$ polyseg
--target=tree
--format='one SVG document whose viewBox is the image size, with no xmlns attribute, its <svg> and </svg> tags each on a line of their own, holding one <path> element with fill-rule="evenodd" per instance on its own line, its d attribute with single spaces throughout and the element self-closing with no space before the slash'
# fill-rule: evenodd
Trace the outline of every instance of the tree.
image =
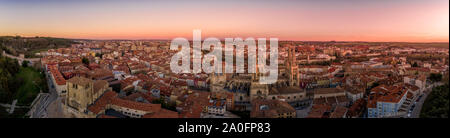
<svg viewBox="0 0 450 138">
<path fill-rule="evenodd" d="M 374 82 L 370 88 L 371 89 L 376 87 L 380 85 L 378 82 Z"/>
<path fill-rule="evenodd" d="M 96 52 L 95 57 L 100 57 L 101 59 L 103 54 L 99 53 L 98 52 L 97 54 Z"/>
<path fill-rule="evenodd" d="M 414 62 L 412 66 L 413 67 L 418 67 L 418 66 L 417 62 Z"/>
<path fill-rule="evenodd" d="M 10 98 L 8 97 L 12 94 L 10 94 L 8 79 L 10 75 L 9 72 L 8 72 L 2 68 L 0 68 L 0 99 L 1 97 L 0 101 L 4 102 L 6 100 L 7 102 L 6 98 Z"/>
<path fill-rule="evenodd" d="M 420 115 L 421 118 L 448 118 L 449 106 L 449 86 L 447 82 L 445 85 L 441 86 L 435 87 L 425 101 L 422 108 Z"/>
<path fill-rule="evenodd" d="M 85 57 L 82 58 L 82 63 L 88 65 L 89 63 L 89 59 L 88 59 Z"/>
<path fill-rule="evenodd" d="M 442 74 L 438 73 L 431 73 L 429 77 L 429 79 L 433 82 L 438 82 L 442 80 Z"/>
<path fill-rule="evenodd" d="M 337 58 L 332 61 L 334 63 L 339 63 L 341 61 Z"/>
<path fill-rule="evenodd" d="M 12 74 L 16 74 L 19 70 L 20 67 L 16 59 L 12 59 L 5 57 L 1 57 L 0 60 L 0 68 L 5 69 L 8 73 Z"/>
<path fill-rule="evenodd" d="M 28 65 L 30 62 L 26 60 L 25 59 L 22 63 L 22 67 L 26 68 L 27 66 L 28 68 Z"/>
</svg>

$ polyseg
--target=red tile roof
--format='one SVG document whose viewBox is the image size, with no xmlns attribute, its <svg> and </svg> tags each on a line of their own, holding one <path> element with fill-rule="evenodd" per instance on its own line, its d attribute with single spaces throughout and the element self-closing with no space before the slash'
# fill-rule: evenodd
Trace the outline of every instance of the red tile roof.
<svg viewBox="0 0 450 138">
<path fill-rule="evenodd" d="M 88 107 L 88 110 L 96 114 L 100 113 L 103 110 L 105 110 L 106 105 L 109 104 L 111 99 L 117 97 L 117 93 L 113 91 L 108 91 L 110 92 L 106 92 L 99 98 L 97 100 L 94 104 Z"/>
<path fill-rule="evenodd" d="M 145 118 L 179 118 L 179 116 L 177 112 L 172 111 L 164 109 L 162 109 L 158 112 L 146 114 L 142 117 Z"/>
<path fill-rule="evenodd" d="M 47 65 L 48 68 L 53 76 L 53 77 L 58 85 L 65 85 L 66 83 L 66 81 L 63 76 L 59 71 L 56 65 Z"/>
<path fill-rule="evenodd" d="M 152 112 L 156 112 L 162 109 L 160 104 L 153 104 L 143 103 L 132 101 L 122 99 L 118 98 L 113 98 L 112 100 L 111 98 L 110 104 L 114 105 L 131 109 L 139 110 L 143 111 Z"/>
<path fill-rule="evenodd" d="M 156 113 L 161 112 L 164 112 L 160 114 L 170 114 L 173 112 L 164 111 L 162 109 L 160 104 L 153 104 L 137 102 L 118 98 L 117 96 L 118 94 L 117 93 L 113 91 L 108 91 L 110 92 L 105 92 L 94 104 L 88 107 L 88 110 L 96 114 L 98 114 L 102 111 L 104 111 L 107 107 L 107 105 L 113 105 L 126 108 L 132 109 L 149 112 Z M 171 115 L 171 117 L 173 116 L 175 115 Z"/>
<path fill-rule="evenodd" d="M 325 104 L 322 104 L 318 105 L 313 105 L 310 112 L 309 112 L 307 117 L 305 118 L 324 118 L 325 116 L 324 117 L 325 112 L 329 112 L 331 109 L 331 105 Z"/>
<path fill-rule="evenodd" d="M 383 84 L 374 88 L 371 89 L 371 93 L 369 96 L 367 108 L 376 108 L 376 104 L 377 102 L 381 102 L 398 103 L 402 98 L 404 96 L 407 94 L 407 90 L 408 90 L 403 83 L 401 84 L 400 84 L 392 86 L 388 86 Z"/>
</svg>

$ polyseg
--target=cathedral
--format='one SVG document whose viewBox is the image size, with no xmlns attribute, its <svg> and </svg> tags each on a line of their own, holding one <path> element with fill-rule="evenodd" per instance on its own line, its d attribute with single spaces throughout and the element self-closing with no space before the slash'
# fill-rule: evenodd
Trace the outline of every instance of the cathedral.
<svg viewBox="0 0 450 138">
<path fill-rule="evenodd" d="M 219 74 L 215 73 L 210 75 L 210 88 L 211 92 L 232 92 L 234 95 L 235 105 L 250 105 L 251 101 L 257 98 L 264 99 L 276 99 L 283 100 L 289 103 L 295 107 L 303 105 L 308 98 L 306 96 L 306 92 L 299 87 L 300 81 L 300 77 L 298 64 L 296 63 L 296 59 L 295 55 L 296 51 L 294 46 L 289 45 L 287 48 L 287 57 L 284 63 L 285 67 L 284 71 L 280 72 L 278 78 L 277 82 L 272 84 L 260 84 L 259 79 L 262 74 L 258 72 L 258 67 L 256 73 L 248 74 Z"/>
</svg>

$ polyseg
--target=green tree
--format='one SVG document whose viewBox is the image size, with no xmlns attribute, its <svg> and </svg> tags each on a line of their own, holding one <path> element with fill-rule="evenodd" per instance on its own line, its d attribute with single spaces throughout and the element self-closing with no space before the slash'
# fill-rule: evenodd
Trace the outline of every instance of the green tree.
<svg viewBox="0 0 450 138">
<path fill-rule="evenodd" d="M 442 74 L 438 73 L 431 73 L 429 77 L 428 76 L 429 80 L 431 80 L 433 82 L 438 82 L 442 80 Z"/>
<path fill-rule="evenodd" d="M 420 116 L 422 118 L 448 118 L 449 106 L 449 85 L 447 82 L 445 85 L 441 86 L 435 87 L 425 101 L 421 111 Z"/>
<path fill-rule="evenodd" d="M 10 58 L 4 57 L 0 57 L 0 101 L 3 102 L 10 102 L 18 87 L 17 86 L 21 84 L 15 83 L 15 79 L 14 75 L 18 72 L 19 68 L 19 66 L 16 60 L 11 60 Z"/>
<path fill-rule="evenodd" d="M 12 94 L 11 90 L 10 92 L 9 83 L 10 85 L 9 81 L 10 77 L 11 76 L 9 72 L 8 72 L 2 68 L 0 68 L 0 99 L 1 97 L 0 101 L 3 102 L 9 102 L 10 98 Z"/>
<path fill-rule="evenodd" d="M 82 58 L 82 63 L 86 64 L 87 66 L 89 63 L 89 59 L 88 59 L 85 57 Z"/>
<path fill-rule="evenodd" d="M 4 69 L 11 74 L 15 74 L 19 71 L 19 67 L 20 68 L 18 63 L 16 59 L 12 59 L 5 57 L 1 57 L 0 60 L 0 68 Z"/>
<path fill-rule="evenodd" d="M 412 66 L 413 67 L 418 67 L 418 66 L 417 62 L 414 62 Z"/>
<path fill-rule="evenodd" d="M 375 88 L 376 87 L 380 85 L 378 82 L 374 82 L 370 88 L 369 89 Z"/>
<path fill-rule="evenodd" d="M 26 68 L 27 66 L 28 68 L 28 65 L 30 62 L 26 60 L 25 59 L 22 63 L 22 67 Z"/>
<path fill-rule="evenodd" d="M 102 58 L 102 55 L 104 55 L 100 53 L 96 53 L 95 56 L 98 57 Z"/>
</svg>

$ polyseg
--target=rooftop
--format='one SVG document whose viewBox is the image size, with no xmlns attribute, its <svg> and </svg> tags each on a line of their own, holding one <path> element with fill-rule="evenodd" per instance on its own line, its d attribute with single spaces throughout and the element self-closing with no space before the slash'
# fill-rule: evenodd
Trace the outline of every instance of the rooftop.
<svg viewBox="0 0 450 138">
<path fill-rule="evenodd" d="M 73 84 L 75 84 L 85 86 L 91 83 L 93 83 L 93 80 L 87 78 L 76 76 L 68 80 L 67 81 Z"/>
</svg>

